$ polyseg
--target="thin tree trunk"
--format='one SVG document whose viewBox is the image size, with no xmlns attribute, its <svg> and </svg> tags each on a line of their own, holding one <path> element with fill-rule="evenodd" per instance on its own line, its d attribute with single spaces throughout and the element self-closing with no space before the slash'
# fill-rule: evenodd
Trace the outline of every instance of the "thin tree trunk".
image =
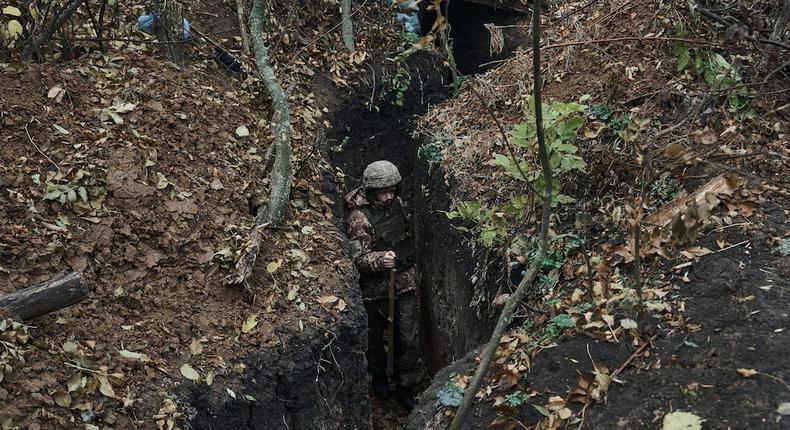
<svg viewBox="0 0 790 430">
<path fill-rule="evenodd" d="M 351 53 L 355 52 L 355 41 L 353 31 L 353 23 L 351 15 L 351 0 L 341 0 L 342 29 L 342 37 L 347 50 Z"/>
<path fill-rule="evenodd" d="M 784 5 L 780 17 L 778 18 L 773 30 L 771 37 L 772 40 L 779 42 L 783 42 L 783 37 L 787 26 L 790 21 L 790 0 L 784 0 Z"/>
<path fill-rule="evenodd" d="M 48 281 L 42 284 L 22 289 L 12 293 L 0 296 L 0 308 L 18 318 L 24 320 L 47 314 L 80 302 L 87 298 L 90 292 L 89 288 L 84 284 L 80 275 L 76 272 L 72 272 L 63 277 Z"/>
<path fill-rule="evenodd" d="M 238 18 L 239 20 L 240 33 L 242 44 L 243 51 L 246 55 L 250 55 L 249 37 L 247 32 L 247 28 L 245 19 L 243 0 L 236 0 Z"/>
<path fill-rule="evenodd" d="M 267 226 L 281 227 L 289 201 L 292 178 L 291 159 L 289 109 L 286 96 L 270 64 L 268 48 L 263 39 L 263 23 L 268 0 L 254 0 L 250 18 L 253 46 L 255 50 L 255 57 L 261 78 L 271 95 L 273 110 L 272 120 L 274 132 L 273 146 L 275 155 L 272 170 L 269 177 L 269 201 L 258 208 L 255 221 L 255 225 L 236 265 L 237 273 L 229 279 L 229 284 L 244 284 L 253 271 L 263 237 L 263 231 Z"/>
<path fill-rule="evenodd" d="M 179 68 L 183 68 L 185 63 L 184 38 L 184 16 L 182 3 L 172 0 L 162 0 L 157 6 L 155 14 L 155 31 L 159 40 L 163 42 L 169 42 L 162 45 L 161 49 L 172 62 L 176 64 Z"/>
<path fill-rule="evenodd" d="M 497 348 L 506 329 L 512 320 L 513 315 L 516 308 L 526 295 L 528 289 L 533 283 L 545 254 L 548 243 L 548 234 L 549 220 L 551 213 L 552 191 L 552 179 L 543 129 L 540 60 L 540 7 L 534 7 L 533 12 L 533 63 L 535 118 L 536 122 L 538 147 L 545 187 L 540 233 L 540 246 L 537 254 L 529 266 L 526 276 L 522 279 L 514 293 L 508 299 L 501 313 L 493 333 L 481 356 L 481 360 L 458 408 L 450 428 L 452 430 L 460 430 L 467 412 L 488 372 Z"/>
</svg>

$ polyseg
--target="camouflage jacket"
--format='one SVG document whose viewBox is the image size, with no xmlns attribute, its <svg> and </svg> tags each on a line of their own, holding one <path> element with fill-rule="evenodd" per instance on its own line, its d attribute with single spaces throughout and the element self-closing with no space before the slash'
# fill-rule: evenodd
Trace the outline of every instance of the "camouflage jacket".
<svg viewBox="0 0 790 430">
<path fill-rule="evenodd" d="M 360 284 L 365 302 L 369 302 L 387 298 L 389 289 L 389 270 L 383 267 L 382 259 L 388 250 L 374 250 L 376 234 L 373 226 L 363 211 L 371 206 L 362 189 L 356 189 L 346 195 L 344 202 L 348 211 L 347 222 L 347 232 L 352 248 L 352 258 L 360 273 Z M 413 265 L 399 271 L 396 276 L 396 294 L 400 295 L 417 290 L 418 281 Z"/>
</svg>

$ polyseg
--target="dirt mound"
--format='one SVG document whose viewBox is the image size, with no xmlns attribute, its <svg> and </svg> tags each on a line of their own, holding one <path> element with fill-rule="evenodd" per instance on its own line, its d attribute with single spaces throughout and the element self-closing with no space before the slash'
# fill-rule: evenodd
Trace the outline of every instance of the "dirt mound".
<svg viewBox="0 0 790 430">
<path fill-rule="evenodd" d="M 119 58 L 95 56 L 65 65 L 4 71 L 0 81 L 7 90 L 1 97 L 4 134 L 1 152 L 3 186 L 0 239 L 3 245 L 0 278 L 3 293 L 40 282 L 68 270 L 80 271 L 93 291 L 89 301 L 37 320 L 33 338 L 25 357 L 27 364 L 8 376 L 2 395 L 15 401 L 4 403 L 2 415 L 23 426 L 46 413 L 55 427 L 74 418 L 53 405 L 52 392 L 67 390 L 78 412 L 95 414 L 105 423 L 126 426 L 110 409 L 121 405 L 143 416 L 154 416 L 166 393 L 173 393 L 185 380 L 178 370 L 185 363 L 197 370 L 202 381 L 212 374 L 217 384 L 246 367 L 242 360 L 250 351 L 278 344 L 277 328 L 324 327 L 348 309 L 343 297 L 352 269 L 338 245 L 327 198 L 304 182 L 295 189 L 295 202 L 302 204 L 284 231 L 274 232 L 261 257 L 264 265 L 254 282 L 260 296 L 253 306 L 237 291 L 223 287 L 223 280 L 252 223 L 251 206 L 261 199 L 255 194 L 266 186 L 257 174 L 268 140 L 268 112 L 252 101 L 240 87 L 217 75 L 178 72 L 165 63 L 140 54 Z M 66 385 L 75 374 L 90 378 L 101 373 L 119 375 L 110 381 L 115 395 Z M 335 294 L 340 297 L 321 305 L 315 300 Z M 256 327 L 242 327 L 255 314 L 259 317 Z M 90 365 L 74 366 L 86 357 L 92 358 Z"/>
<path fill-rule="evenodd" d="M 67 34 L 83 41 L 74 53 L 75 61 L 47 65 L 3 64 L 0 82 L 6 89 L 0 97 L 0 122 L 3 128 L 0 161 L 0 294 L 14 291 L 72 270 L 80 272 L 92 290 L 90 300 L 33 321 L 36 327 L 2 324 L 2 340 L 12 342 L 1 358 L 0 426 L 32 428 L 111 426 L 119 428 L 171 428 L 186 421 L 199 428 L 367 426 L 370 416 L 364 369 L 365 321 L 354 270 L 341 246 L 342 237 L 335 224 L 333 172 L 325 160 L 325 130 L 332 127 L 326 116 L 354 84 L 367 81 L 370 66 L 378 68 L 384 54 L 403 48 L 394 10 L 367 2 L 354 8 L 358 52 L 349 56 L 341 41 L 339 8 L 327 2 L 272 2 L 265 38 L 277 76 L 288 90 L 293 130 L 294 185 L 286 228 L 269 231 L 250 282 L 255 298 L 223 284 L 245 243 L 258 205 L 265 203 L 271 110 L 264 89 L 254 76 L 254 62 L 240 53 L 236 5 L 195 0 L 183 3 L 195 34 L 208 34 L 210 42 L 195 36 L 187 49 L 187 66 L 183 71 L 162 60 L 154 38 L 134 30 L 133 21 L 145 11 L 141 5 L 121 5 L 112 16 L 123 25 L 113 29 L 108 52 L 99 54 L 83 14 L 74 15 L 87 25 L 71 27 Z M 212 57 L 216 43 L 233 52 L 249 73 L 243 82 L 220 72 Z M 45 56 L 62 46 L 55 42 L 42 50 Z"/>
<path fill-rule="evenodd" d="M 773 53 L 744 39 L 722 48 L 719 27 L 681 5 L 634 2 L 582 2 L 563 5 L 547 18 L 543 52 L 544 98 L 553 109 L 568 107 L 551 102 L 578 103 L 579 132 L 566 140 L 586 163 L 585 170 L 559 177 L 563 192 L 576 200 L 558 207 L 551 226 L 556 237 L 529 301 L 500 345 L 465 428 L 534 428 L 583 427 L 601 429 L 655 428 L 673 409 L 695 412 L 714 428 L 784 428 L 786 417 L 776 411 L 790 396 L 786 383 L 790 371 L 776 348 L 787 341 L 784 326 L 787 322 L 783 260 L 774 247 L 786 233 L 787 180 L 780 172 L 787 168 L 786 69 L 764 70 Z M 526 53 L 464 84 L 458 96 L 434 108 L 417 122 L 433 161 L 446 173 L 454 208 L 468 208 L 462 227 L 474 230 L 468 241 L 477 249 L 489 249 L 510 264 L 481 274 L 500 279 L 504 289 L 488 292 L 490 301 L 501 303 L 523 274 L 525 250 L 517 241 L 533 236 L 534 213 L 528 212 L 513 225 L 502 226 L 511 197 L 524 193 L 515 167 L 506 172 L 513 152 L 528 175 L 537 171 L 538 162 L 531 145 L 514 146 L 511 141 L 526 131 L 514 127 L 528 119 L 532 88 L 531 53 Z M 644 225 L 641 274 L 635 275 L 632 220 L 637 212 L 647 216 L 674 199 L 686 208 L 685 196 L 715 179 L 722 171 L 739 174 L 748 180 L 729 194 L 718 196 L 695 243 L 652 236 L 656 225 Z M 475 351 L 438 373 L 406 428 L 445 428 L 477 362 Z M 662 172 L 639 200 L 641 184 L 685 153 L 687 164 Z M 636 285 L 642 279 L 643 314 L 635 313 Z M 482 232 L 495 231 L 501 241 L 486 246 Z M 560 111 L 543 108 L 551 119 Z M 501 135 L 500 126 L 508 134 L 509 146 Z M 627 133 L 641 127 L 637 139 Z"/>
</svg>

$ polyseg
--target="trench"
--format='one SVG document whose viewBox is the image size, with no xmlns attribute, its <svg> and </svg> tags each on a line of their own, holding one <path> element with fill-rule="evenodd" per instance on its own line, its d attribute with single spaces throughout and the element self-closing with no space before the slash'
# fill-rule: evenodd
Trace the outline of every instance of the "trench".
<svg viewBox="0 0 790 430">
<path fill-rule="evenodd" d="M 450 75 L 442 56 L 419 50 L 399 65 L 380 57 L 373 64 L 375 79 L 338 96 L 338 100 L 325 137 L 325 150 L 337 175 L 328 175 L 320 189 L 336 202 L 334 209 L 343 245 L 347 248 L 342 197 L 361 184 L 362 172 L 369 163 L 382 159 L 390 161 L 398 167 L 403 178 L 401 198 L 408 204 L 411 230 L 415 240 L 416 269 L 420 273 L 421 335 L 423 359 L 429 378 L 487 340 L 494 326 L 496 313 L 484 300 L 478 307 L 469 306 L 480 293 L 491 297 L 498 287 L 493 277 L 482 283 L 472 281 L 484 260 L 473 254 L 462 232 L 454 228 L 442 211 L 450 209 L 453 177 L 420 154 L 427 139 L 413 135 L 415 118 L 451 95 Z M 246 358 L 244 375 L 237 378 L 235 387 L 256 400 L 234 396 L 217 386 L 192 386 L 182 393 L 188 404 L 188 429 L 331 429 L 404 428 L 408 413 L 393 400 L 383 407 L 370 397 L 365 352 L 367 345 L 367 321 L 357 277 L 350 276 L 339 289 L 353 311 L 326 329 L 309 328 L 303 331 L 281 328 L 277 335 L 282 343 L 275 348 L 264 348 Z M 478 4 L 455 1 L 449 22 L 455 26 L 455 56 L 462 73 L 478 73 L 489 67 L 484 63 L 510 55 L 525 39 L 516 31 L 506 38 L 506 51 L 491 55 L 485 22 L 508 25 L 527 19 L 523 14 L 483 8 Z M 408 77 L 408 86 L 399 96 L 386 84 L 399 73 Z M 382 414 L 396 416 L 383 425 Z M 428 15 L 422 24 L 429 27 L 432 22 Z M 468 36 L 457 29 L 468 27 Z M 426 378 L 424 388 L 431 383 Z"/>
<path fill-rule="evenodd" d="M 499 286 L 493 276 L 481 282 L 474 280 L 483 264 L 497 265 L 497 261 L 486 261 L 473 253 L 462 232 L 453 227 L 444 212 L 450 209 L 453 180 L 430 156 L 426 146 L 429 141 L 425 136 L 413 136 L 415 118 L 451 95 L 450 73 L 443 65 L 444 58 L 423 52 L 412 55 L 404 64 L 411 79 L 400 105 L 392 94 L 371 104 L 371 94 L 376 91 L 386 93 L 387 77 L 400 71 L 386 68 L 386 61 L 376 73 L 383 87 L 375 89 L 368 87 L 356 89 L 341 104 L 341 108 L 334 117 L 332 133 L 327 134 L 330 160 L 336 170 L 342 172 L 337 183 L 336 199 L 360 186 L 364 169 L 370 162 L 387 159 L 398 167 L 403 178 L 401 196 L 409 208 L 411 232 L 415 240 L 416 270 L 420 274 L 421 334 L 423 358 L 429 378 L 487 340 L 495 324 L 496 311 L 487 304 Z M 462 73 L 472 74 L 484 71 L 488 62 L 510 56 L 527 37 L 518 28 L 511 28 L 503 52 L 491 55 L 487 31 L 483 24 L 492 22 L 498 25 L 515 25 L 529 19 L 524 14 L 492 9 L 475 3 L 453 2 L 449 20 L 455 29 L 468 28 L 466 33 L 456 30 L 454 44 L 456 61 Z M 408 412 L 395 406 L 384 407 L 371 396 L 374 428 L 403 428 Z M 345 211 L 341 204 L 338 208 L 338 218 L 344 218 Z M 377 416 L 394 414 L 404 421 Z M 423 20 L 423 28 L 433 23 Z"/>
</svg>

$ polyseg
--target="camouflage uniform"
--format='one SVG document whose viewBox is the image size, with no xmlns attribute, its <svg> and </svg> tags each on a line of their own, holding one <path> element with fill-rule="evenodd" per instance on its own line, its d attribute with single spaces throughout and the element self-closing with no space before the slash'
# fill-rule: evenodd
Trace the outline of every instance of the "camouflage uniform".
<svg viewBox="0 0 790 430">
<path fill-rule="evenodd" d="M 419 329 L 420 313 L 418 286 L 418 277 L 411 258 L 414 250 L 401 200 L 397 198 L 388 208 L 379 208 L 372 204 L 363 189 L 359 188 L 349 193 L 344 200 L 349 213 L 347 220 L 347 233 L 351 243 L 354 261 L 360 273 L 360 284 L 368 316 L 368 371 L 375 375 L 385 374 L 387 361 L 386 344 L 389 285 L 389 269 L 384 268 L 382 258 L 389 250 L 396 251 L 396 338 L 400 340 L 396 344 L 395 356 L 396 374 L 394 379 L 402 385 L 412 385 L 420 380 L 423 375 Z"/>
</svg>

